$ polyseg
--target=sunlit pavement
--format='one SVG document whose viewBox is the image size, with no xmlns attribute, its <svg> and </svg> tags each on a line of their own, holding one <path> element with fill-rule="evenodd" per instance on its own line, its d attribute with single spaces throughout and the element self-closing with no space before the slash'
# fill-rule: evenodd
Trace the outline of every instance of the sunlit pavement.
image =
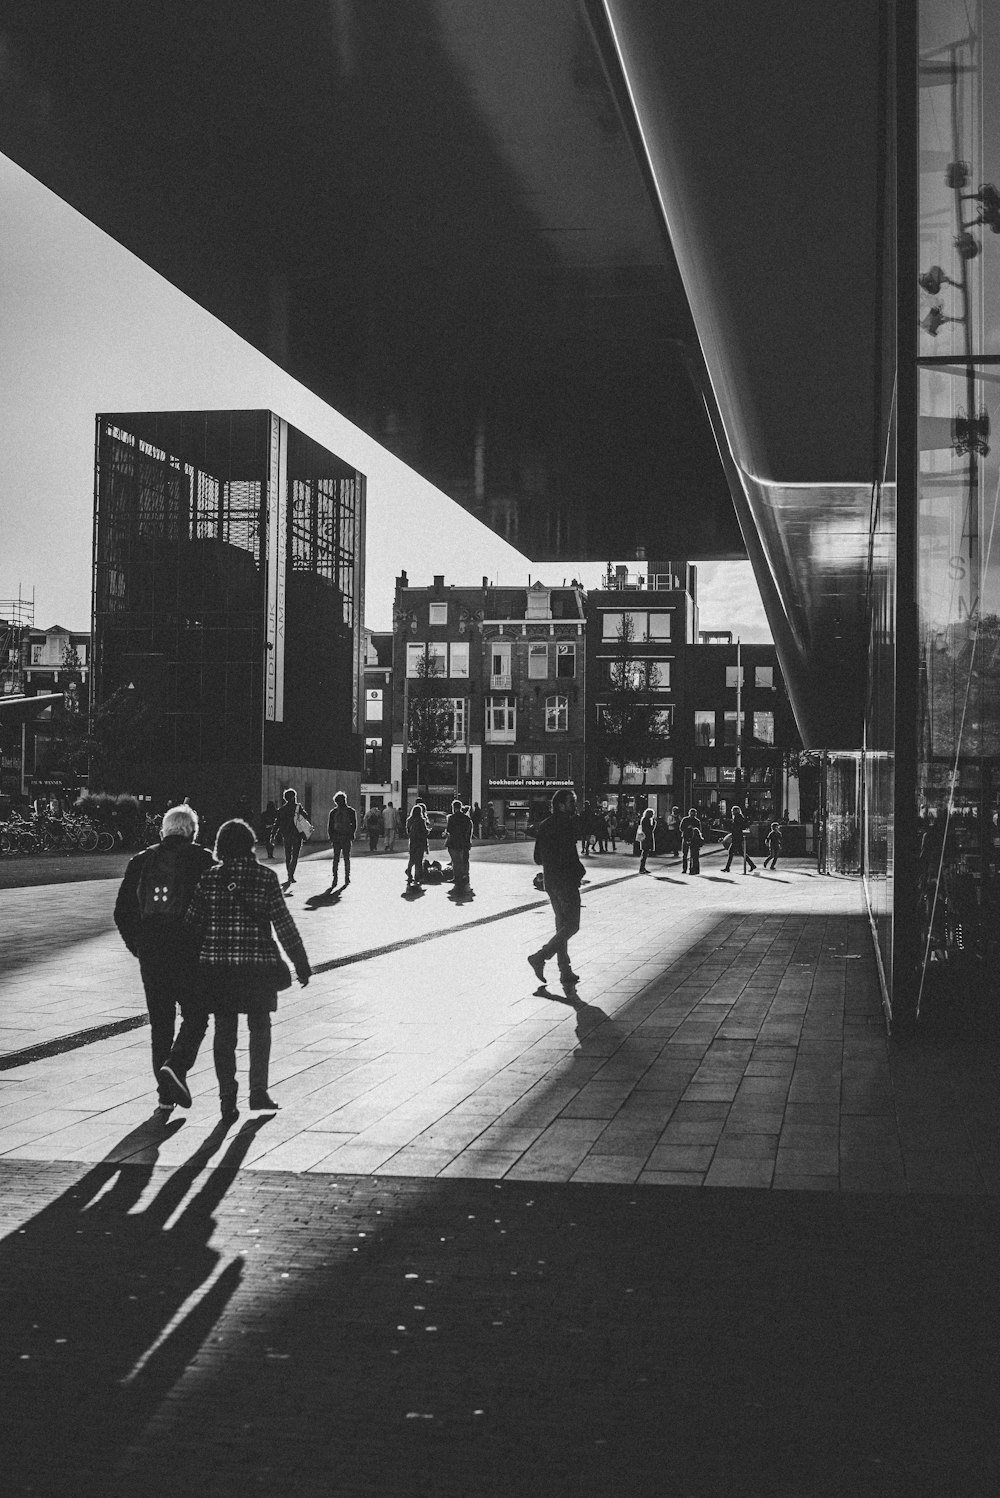
<svg viewBox="0 0 1000 1498">
<path fill-rule="evenodd" d="M 280 997 L 271 1076 L 281 1111 L 219 1126 L 209 1044 L 192 1076 L 195 1107 L 155 1126 L 145 1027 L 46 1055 L 60 1037 L 142 1014 L 137 970 L 109 926 L 116 880 L 6 892 L 0 989 L 14 1053 L 40 1044 L 41 1058 L 0 1071 L 0 1314 L 5 1494 L 97 1495 L 521 1495 L 830 1495 L 987 1494 L 997 1490 L 998 1102 L 995 1056 L 981 1045 L 886 1042 L 858 886 L 791 863 L 772 876 L 720 875 L 717 855 L 696 880 L 664 861 L 643 878 L 629 857 L 593 859 L 574 958 L 579 992 L 540 991 L 524 957 L 549 931 L 548 905 L 532 888 L 529 848 L 474 852 L 474 901 L 456 907 L 445 884 L 404 900 L 402 858 L 364 856 L 340 901 L 324 903 L 329 863 L 307 859 L 290 899 L 319 975 Z"/>
</svg>

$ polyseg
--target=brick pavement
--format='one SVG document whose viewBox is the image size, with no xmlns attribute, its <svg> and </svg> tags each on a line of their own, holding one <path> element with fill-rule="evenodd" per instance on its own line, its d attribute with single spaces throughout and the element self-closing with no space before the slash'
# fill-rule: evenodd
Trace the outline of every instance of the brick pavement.
<svg viewBox="0 0 1000 1498">
<path fill-rule="evenodd" d="M 683 879 L 669 863 L 644 880 L 608 860 L 605 888 L 588 890 L 574 959 L 583 977 L 578 998 L 537 988 L 523 958 L 549 924 L 541 906 L 333 969 L 282 997 L 273 1047 L 279 1114 L 217 1126 L 209 1054 L 199 1060 L 192 1113 L 151 1126 L 146 1032 L 121 1035 L 0 1074 L 0 1365 L 5 1493 L 66 1495 L 246 1494 L 567 1495 L 866 1498 L 997 1491 L 999 1095 L 995 1046 L 886 1041 L 857 884 L 820 878 L 802 864 L 773 878 Z M 417 918 L 399 895 L 400 868 L 374 859 L 338 906 L 301 919 L 338 918 L 332 961 Z M 491 850 L 477 874 L 476 921 L 524 904 L 525 851 Z M 424 928 L 448 909 L 445 886 L 415 901 Z M 69 948 L 94 953 L 100 932 Z"/>
</svg>

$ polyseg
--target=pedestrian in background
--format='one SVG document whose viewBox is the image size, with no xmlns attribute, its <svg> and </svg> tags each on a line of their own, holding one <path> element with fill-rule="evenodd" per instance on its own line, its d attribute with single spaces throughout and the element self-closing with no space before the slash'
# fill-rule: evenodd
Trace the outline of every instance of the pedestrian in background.
<svg viewBox="0 0 1000 1498">
<path fill-rule="evenodd" d="M 430 832 L 429 823 L 425 815 L 426 809 L 425 804 L 419 797 L 415 802 L 406 825 L 408 840 L 408 862 L 406 868 L 406 885 L 419 885 L 423 883 L 423 867 L 429 844 Z"/>
<path fill-rule="evenodd" d="M 372 805 L 365 819 L 365 826 L 369 839 L 370 853 L 377 853 L 379 839 L 382 829 L 382 818 L 379 810 Z"/>
<path fill-rule="evenodd" d="M 782 833 L 781 824 L 776 821 L 772 821 L 765 840 L 767 855 L 763 862 L 763 868 L 767 869 L 770 865 L 772 870 L 776 869 L 778 857 L 782 847 Z"/>
<path fill-rule="evenodd" d="M 303 839 L 297 824 L 299 813 L 305 816 L 305 810 L 298 801 L 296 789 L 289 788 L 284 791 L 282 804 L 276 816 L 276 828 L 282 840 L 286 870 L 286 888 L 296 882 L 295 873 Z"/>
<path fill-rule="evenodd" d="M 301 985 L 306 986 L 312 973 L 303 944 L 283 897 L 275 872 L 255 859 L 255 834 L 247 822 L 234 819 L 221 826 L 215 845 L 216 866 L 203 875 L 184 914 L 184 927 L 198 940 L 198 961 L 207 1007 L 215 1016 L 214 1057 L 222 1118 L 227 1121 L 237 1118 L 236 1050 L 239 1014 L 246 1014 L 249 1033 L 249 1107 L 253 1110 L 277 1110 L 279 1105 L 269 1094 L 269 1063 L 271 1047 L 271 1013 L 277 1009 L 277 992 L 291 985 L 291 976 L 273 938 L 272 928 L 292 962 Z"/>
<path fill-rule="evenodd" d="M 647 806 L 642 815 L 639 826 L 637 837 L 641 849 L 639 869 L 639 874 L 648 872 L 646 866 L 647 858 L 654 850 L 654 838 L 656 823 L 656 819 L 651 807 Z"/>
<path fill-rule="evenodd" d="M 578 975 L 572 970 L 567 943 L 579 931 L 581 910 L 580 884 L 587 872 L 576 850 L 581 828 L 576 813 L 576 796 L 572 790 L 564 789 L 554 793 L 550 803 L 550 815 L 538 827 L 533 860 L 542 867 L 544 883 L 555 917 L 555 932 L 553 937 L 527 959 L 539 981 L 544 984 L 544 965 L 552 956 L 556 956 L 562 982 L 571 986 L 578 981 Z"/>
<path fill-rule="evenodd" d="M 357 833 L 358 821 L 356 810 L 348 805 L 346 793 L 338 790 L 334 796 L 328 820 L 328 835 L 332 850 L 332 863 L 330 893 L 335 889 L 338 881 L 341 856 L 344 862 L 345 886 L 351 883 L 350 867 L 351 848 Z"/>
<path fill-rule="evenodd" d="M 384 851 L 389 854 L 394 852 L 397 824 L 393 803 L 389 801 L 382 810 L 382 821 L 384 841 Z"/>
<path fill-rule="evenodd" d="M 473 822 L 460 799 L 454 799 L 451 804 L 451 813 L 447 819 L 446 828 L 446 846 L 449 852 L 454 872 L 454 884 L 456 889 L 469 888 L 469 865 L 473 827 Z"/>
<path fill-rule="evenodd" d="M 260 815 L 260 838 L 266 847 L 268 859 L 273 858 L 274 854 L 275 826 L 278 813 L 274 800 L 268 800 Z"/>
<path fill-rule="evenodd" d="M 682 828 L 687 824 L 684 834 L 682 872 L 696 875 L 700 875 L 700 849 L 704 840 L 704 834 L 701 821 L 696 810 L 692 809 L 681 823 Z"/>
<path fill-rule="evenodd" d="M 195 843 L 199 824 L 197 814 L 186 804 L 165 811 L 160 828 L 160 842 L 131 858 L 117 896 L 113 918 L 127 947 L 139 961 L 151 1031 L 152 1066 L 158 1089 L 158 1113 L 165 1119 L 177 1102 L 187 1108 L 192 1101 L 185 1077 L 194 1063 L 207 1028 L 207 1011 L 200 985 L 197 944 L 183 926 L 184 916 L 201 876 L 212 867 L 212 853 Z M 181 1024 L 175 1039 L 176 1011 L 180 1010 Z"/>
<path fill-rule="evenodd" d="M 477 840 L 480 838 L 482 830 L 483 814 L 478 802 L 473 804 L 469 813 L 473 827 L 473 835 Z"/>
<path fill-rule="evenodd" d="M 613 807 L 607 807 L 605 811 L 605 815 L 607 831 L 607 835 L 610 841 L 612 853 L 616 853 L 616 844 L 618 833 L 618 821 L 616 812 Z"/>
<path fill-rule="evenodd" d="M 734 805 L 731 810 L 730 825 L 731 840 L 729 845 L 727 861 L 723 869 L 724 874 L 730 870 L 734 855 L 741 855 L 743 862 L 743 873 L 752 872 L 757 868 L 748 854 L 747 848 L 748 824 L 742 809 L 739 805 Z"/>
</svg>

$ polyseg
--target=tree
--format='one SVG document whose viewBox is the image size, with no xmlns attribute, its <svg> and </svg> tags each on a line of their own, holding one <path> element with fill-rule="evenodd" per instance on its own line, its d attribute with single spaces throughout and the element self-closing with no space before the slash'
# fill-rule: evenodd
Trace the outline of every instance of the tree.
<svg viewBox="0 0 1000 1498">
<path fill-rule="evenodd" d="M 607 693 L 607 699 L 600 707 L 596 735 L 597 752 L 606 764 L 618 770 L 618 808 L 620 812 L 626 769 L 632 765 L 642 771 L 644 784 L 647 770 L 665 755 L 670 743 L 670 731 L 656 696 L 659 680 L 659 672 L 654 660 L 633 655 L 634 630 L 631 618 L 626 613 L 617 632 L 616 651 L 608 666 L 608 682 L 601 694 Z"/>
<path fill-rule="evenodd" d="M 416 678 L 408 680 L 406 736 L 406 749 L 415 759 L 415 786 L 418 796 L 420 792 L 421 767 L 427 768 L 430 762 L 449 752 L 454 741 L 454 713 L 451 699 L 442 688 L 442 674 L 438 662 L 425 651 L 418 661 Z"/>
</svg>

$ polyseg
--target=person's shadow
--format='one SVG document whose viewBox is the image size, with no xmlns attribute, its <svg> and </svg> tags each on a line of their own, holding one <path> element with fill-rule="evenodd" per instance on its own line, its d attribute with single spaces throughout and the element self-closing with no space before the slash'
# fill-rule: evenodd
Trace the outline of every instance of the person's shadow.
<svg viewBox="0 0 1000 1498">
<path fill-rule="evenodd" d="M 188 1193 L 224 1142 L 228 1128 L 221 1122 L 182 1166 L 168 1175 L 144 1206 L 143 1195 L 153 1187 L 158 1145 L 179 1127 L 147 1123 L 125 1135 L 104 1160 L 0 1242 L 0 1284 L 5 1301 L 0 1337 L 5 1362 L 18 1373 L 9 1383 L 4 1398 L 4 1482 L 11 1492 L 73 1491 L 66 1454 L 78 1453 L 89 1470 L 107 1473 L 106 1493 L 117 1492 L 114 1477 L 118 1462 L 204 1344 L 243 1276 L 244 1259 L 238 1255 L 227 1262 L 209 1246 L 215 1226 L 214 1213 L 265 1118 L 243 1124 L 194 1197 Z"/>
<path fill-rule="evenodd" d="M 335 906 L 340 902 L 342 889 L 330 889 L 309 897 L 303 903 L 303 908 L 309 910 L 316 910 Z"/>
<path fill-rule="evenodd" d="M 475 897 L 475 893 L 471 886 L 453 886 L 449 891 L 447 898 L 455 905 L 463 905 L 474 901 Z"/>
<path fill-rule="evenodd" d="M 425 893 L 425 887 L 421 884 L 413 884 L 407 886 L 401 894 L 401 898 L 408 901 L 412 901 L 417 900 L 423 897 Z"/>
</svg>

